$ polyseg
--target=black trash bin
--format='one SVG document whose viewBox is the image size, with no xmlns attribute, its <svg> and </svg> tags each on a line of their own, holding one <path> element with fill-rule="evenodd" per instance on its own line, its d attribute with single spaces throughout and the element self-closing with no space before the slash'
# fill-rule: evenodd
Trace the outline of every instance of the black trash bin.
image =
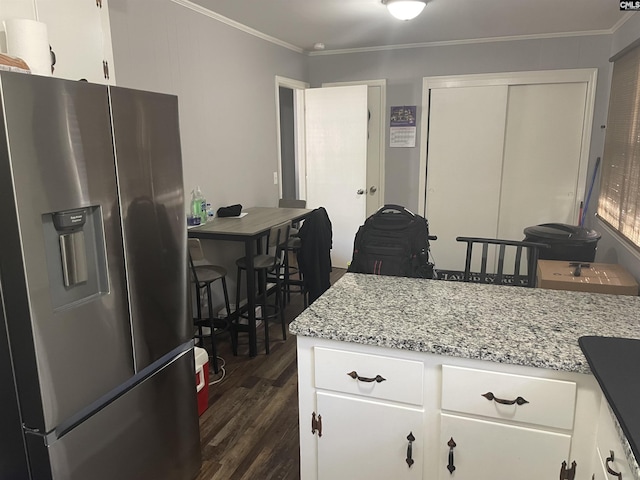
<svg viewBox="0 0 640 480">
<path fill-rule="evenodd" d="M 540 249 L 539 255 L 539 259 L 572 261 L 589 262 L 593 262 L 595 259 L 597 244 L 601 236 L 598 232 L 581 227 L 572 225 L 557 223 L 549 223 L 528 227 L 524 229 L 525 236 L 524 241 L 528 241 L 547 244 L 551 247 Z"/>
</svg>

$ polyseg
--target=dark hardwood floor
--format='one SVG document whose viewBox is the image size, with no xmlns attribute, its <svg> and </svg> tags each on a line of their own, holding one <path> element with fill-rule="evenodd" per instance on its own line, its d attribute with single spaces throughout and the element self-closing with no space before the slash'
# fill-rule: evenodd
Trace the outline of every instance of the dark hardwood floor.
<svg viewBox="0 0 640 480">
<path fill-rule="evenodd" d="M 209 408 L 200 418 L 202 457 L 203 463 L 197 480 L 266 480 L 270 479 L 299 480 L 299 444 L 297 390 L 296 337 L 288 333 L 284 342 L 279 322 L 271 320 L 270 329 L 270 355 L 264 353 L 263 327 L 258 328 L 258 356 L 252 359 L 248 355 L 247 334 L 240 334 L 238 357 L 232 356 L 229 336 L 218 337 L 219 356 L 224 359 L 224 374 L 214 375 L 211 370 L 211 381 L 221 378 L 220 382 L 210 386 Z M 301 295 L 295 293 L 285 311 L 285 318 L 289 323 L 304 309 Z M 344 274 L 346 270 L 334 268 L 330 278 L 332 284 Z"/>
</svg>

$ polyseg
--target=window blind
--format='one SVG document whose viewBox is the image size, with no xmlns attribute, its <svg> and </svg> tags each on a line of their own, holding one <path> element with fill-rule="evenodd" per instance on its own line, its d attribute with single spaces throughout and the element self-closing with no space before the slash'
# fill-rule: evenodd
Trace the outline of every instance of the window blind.
<svg viewBox="0 0 640 480">
<path fill-rule="evenodd" d="M 604 149 L 602 174 L 598 206 L 598 216 L 636 246 L 640 248 L 640 46 L 636 46 L 614 61 L 608 118 Z"/>
</svg>

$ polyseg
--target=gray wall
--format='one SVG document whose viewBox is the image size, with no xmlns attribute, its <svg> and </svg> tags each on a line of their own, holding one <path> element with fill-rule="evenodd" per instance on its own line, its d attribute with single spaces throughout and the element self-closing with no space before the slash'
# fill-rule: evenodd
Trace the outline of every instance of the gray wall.
<svg viewBox="0 0 640 480">
<path fill-rule="evenodd" d="M 534 40 L 523 40 L 448 46 L 438 46 L 338 55 L 317 55 L 310 58 L 310 81 L 314 87 L 326 82 L 387 78 L 387 110 L 394 105 L 417 105 L 419 121 L 423 77 L 448 75 L 556 69 L 599 68 L 593 140 L 591 144 L 591 163 L 602 153 L 603 136 L 599 128 L 606 117 L 607 94 L 609 87 L 609 59 L 611 35 Z M 417 211 L 419 178 L 424 173 L 419 171 L 420 137 L 415 148 L 386 148 L 386 166 L 385 201 L 407 206 Z M 385 117 L 388 133 L 388 111 Z"/>
<path fill-rule="evenodd" d="M 214 19 L 168 0 L 110 0 L 109 7 L 117 85 L 175 94 L 179 96 L 181 135 L 186 193 L 199 184 L 204 195 L 214 208 L 239 203 L 245 206 L 277 206 L 279 188 L 273 181 L 273 172 L 278 172 L 275 88 L 275 75 L 301 80 L 305 80 L 307 57 L 228 26 Z"/>
</svg>

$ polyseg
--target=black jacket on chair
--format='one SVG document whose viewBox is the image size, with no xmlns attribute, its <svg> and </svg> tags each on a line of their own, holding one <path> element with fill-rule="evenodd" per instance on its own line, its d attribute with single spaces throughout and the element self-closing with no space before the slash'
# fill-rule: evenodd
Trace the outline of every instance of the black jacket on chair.
<svg viewBox="0 0 640 480">
<path fill-rule="evenodd" d="M 308 291 L 310 304 L 327 290 L 330 286 L 330 280 L 331 264 L 330 251 L 332 247 L 332 224 L 324 207 L 315 208 L 306 218 L 298 234 L 301 240 L 301 246 L 298 256 L 298 264 L 303 277 L 305 289 Z"/>
</svg>

